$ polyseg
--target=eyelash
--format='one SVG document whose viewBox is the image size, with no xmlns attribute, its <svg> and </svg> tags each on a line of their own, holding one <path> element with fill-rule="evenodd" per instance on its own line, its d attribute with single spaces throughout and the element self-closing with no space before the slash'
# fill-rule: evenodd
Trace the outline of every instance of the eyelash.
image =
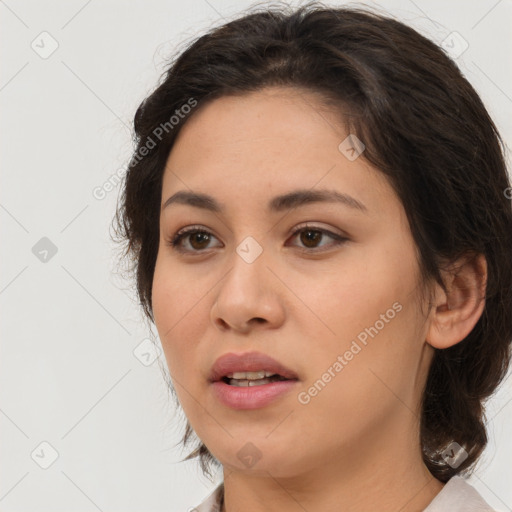
<svg viewBox="0 0 512 512">
<path fill-rule="evenodd" d="M 199 233 L 214 236 L 211 232 L 199 226 L 192 226 L 179 231 L 169 239 L 166 240 L 167 245 L 172 247 L 172 249 L 182 253 L 193 253 L 200 254 L 208 251 L 208 249 L 198 250 L 193 250 L 183 249 L 180 245 L 181 241 L 187 236 Z M 349 240 L 348 238 L 331 232 L 331 231 L 319 227 L 308 225 L 303 225 L 296 229 L 291 236 L 293 238 L 299 234 L 306 231 L 318 232 L 327 235 L 335 240 L 334 246 L 338 246 Z M 323 252 L 323 249 L 318 250 L 314 248 L 313 249 L 307 248 L 301 248 L 301 251 L 307 253 L 316 253 Z"/>
</svg>

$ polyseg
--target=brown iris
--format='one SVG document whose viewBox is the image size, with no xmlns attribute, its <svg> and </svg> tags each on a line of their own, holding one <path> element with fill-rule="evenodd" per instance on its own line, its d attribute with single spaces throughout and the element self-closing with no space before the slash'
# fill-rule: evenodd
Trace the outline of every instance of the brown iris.
<svg viewBox="0 0 512 512">
<path fill-rule="evenodd" d="M 302 231 L 300 235 L 301 241 L 307 247 L 311 247 L 307 244 L 312 242 L 314 243 L 317 242 L 320 237 L 321 239 L 322 233 L 318 230 L 308 229 L 303 231 Z M 313 233 L 315 235 L 311 236 L 309 236 Z M 314 247 L 316 246 L 311 246 Z"/>
<path fill-rule="evenodd" d="M 210 235 L 207 233 L 200 232 L 196 232 L 189 235 L 189 237 L 190 245 L 195 249 L 199 250 L 203 249 L 207 246 L 210 241 Z M 199 247 L 195 247 L 194 242 L 196 240 L 198 241 Z M 203 242 L 204 246 L 201 245 Z"/>
</svg>

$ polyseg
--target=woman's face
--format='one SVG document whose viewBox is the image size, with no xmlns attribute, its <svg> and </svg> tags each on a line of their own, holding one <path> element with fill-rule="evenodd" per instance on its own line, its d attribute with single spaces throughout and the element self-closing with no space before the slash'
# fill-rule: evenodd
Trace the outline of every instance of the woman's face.
<svg viewBox="0 0 512 512">
<path fill-rule="evenodd" d="M 169 157 L 163 180 L 162 206 L 177 192 L 211 195 L 211 202 L 181 199 L 170 202 L 161 212 L 159 246 L 152 292 L 154 317 L 176 392 L 190 424 L 215 457 L 226 467 L 243 471 L 262 471 L 285 478 L 328 463 L 342 466 L 399 454 L 406 444 L 419 453 L 417 411 L 433 349 L 424 342 L 429 322 L 422 316 L 418 297 L 419 275 L 416 250 L 402 204 L 383 175 L 357 155 L 362 146 L 354 146 L 333 113 L 321 108 L 312 94 L 286 88 L 269 88 L 241 97 L 224 97 L 200 108 L 184 125 Z M 266 354 L 291 371 L 296 380 L 247 386 L 245 382 L 211 382 L 213 364 L 224 354 L 242 355 L 251 352 Z M 336 193 L 342 200 L 275 200 L 299 191 L 306 193 Z M 174 247 L 167 243 L 177 232 L 191 226 L 197 233 L 185 235 Z M 235 362 L 234 372 L 221 368 L 217 377 L 250 368 Z M 265 362 L 251 357 L 260 370 L 277 370 Z M 211 211 L 212 201 L 219 205 L 219 211 Z"/>
</svg>

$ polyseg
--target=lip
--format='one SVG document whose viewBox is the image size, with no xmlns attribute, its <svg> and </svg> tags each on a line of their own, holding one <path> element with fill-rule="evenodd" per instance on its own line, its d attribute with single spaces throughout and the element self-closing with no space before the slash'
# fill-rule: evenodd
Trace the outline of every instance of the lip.
<svg viewBox="0 0 512 512">
<path fill-rule="evenodd" d="M 242 354 L 228 353 L 216 359 L 210 374 L 210 382 L 215 395 L 219 401 L 230 408 L 239 409 L 257 409 L 270 404 L 297 385 L 299 381 L 297 374 L 279 362 L 267 355 L 257 352 L 250 352 Z M 290 380 L 277 381 L 262 385 L 243 387 L 231 386 L 222 380 L 228 373 L 256 371 L 260 370 L 276 373 Z"/>
<path fill-rule="evenodd" d="M 219 381 L 229 373 L 258 371 L 262 370 L 275 373 L 292 380 L 298 380 L 297 374 L 278 361 L 267 355 L 259 352 L 248 352 L 240 354 L 232 353 L 227 353 L 221 356 L 217 359 L 212 367 L 209 378 L 210 382 L 215 382 Z"/>
<path fill-rule="evenodd" d="M 222 381 L 213 382 L 211 385 L 215 395 L 220 402 L 226 406 L 235 409 L 243 409 L 245 410 L 261 408 L 270 404 L 275 401 L 284 394 L 288 392 L 298 384 L 298 380 L 288 380 L 284 381 L 278 381 L 256 386 L 242 387 L 238 387 L 232 386 Z"/>
</svg>

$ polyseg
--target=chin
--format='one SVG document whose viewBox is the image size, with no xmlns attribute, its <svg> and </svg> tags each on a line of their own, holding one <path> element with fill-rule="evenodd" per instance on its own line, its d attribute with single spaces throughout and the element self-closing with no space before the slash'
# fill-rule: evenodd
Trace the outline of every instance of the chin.
<svg viewBox="0 0 512 512">
<path fill-rule="evenodd" d="M 298 460 L 290 458 L 290 451 L 281 445 L 280 447 L 263 436 L 261 441 L 256 440 L 250 441 L 247 436 L 244 441 L 230 440 L 229 445 L 224 447 L 221 451 L 214 455 L 221 463 L 224 469 L 228 473 L 232 471 L 257 476 L 261 475 L 267 477 L 271 475 L 277 478 L 285 478 L 295 475 L 297 471 L 297 464 Z"/>
</svg>

